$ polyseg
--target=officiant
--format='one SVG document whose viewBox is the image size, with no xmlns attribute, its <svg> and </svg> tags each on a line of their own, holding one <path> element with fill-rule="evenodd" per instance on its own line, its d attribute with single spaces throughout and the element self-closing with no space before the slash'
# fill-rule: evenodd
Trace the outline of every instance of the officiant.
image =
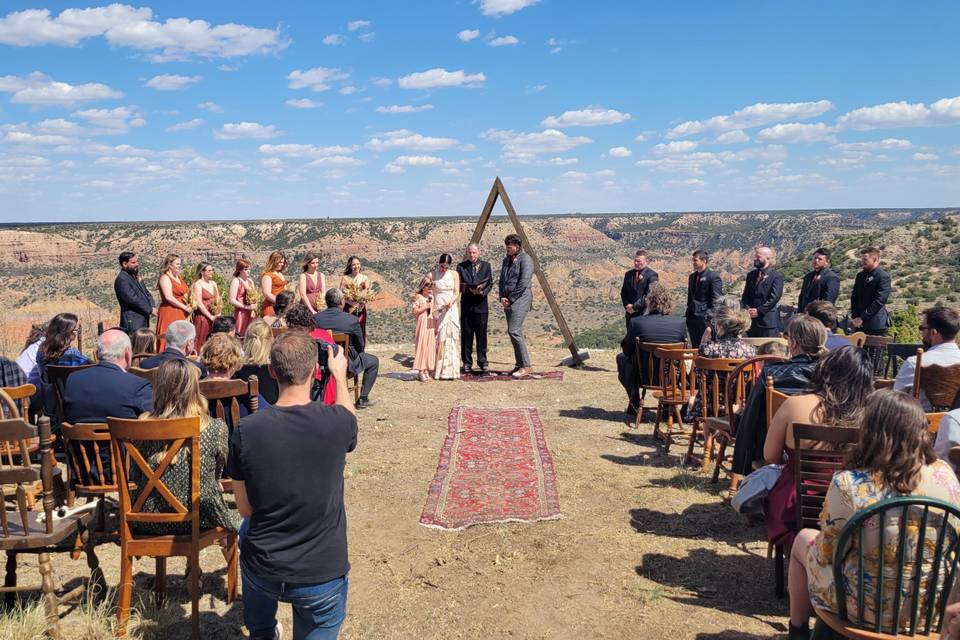
<svg viewBox="0 0 960 640">
<path fill-rule="evenodd" d="M 487 372 L 489 368 L 487 358 L 488 306 L 487 298 L 492 286 L 492 275 L 490 263 L 480 259 L 480 250 L 477 243 L 470 243 L 466 251 L 467 259 L 457 265 L 461 286 L 461 356 L 463 373 L 473 373 L 473 359 L 472 355 L 474 340 L 476 340 L 476 362 L 481 372 Z"/>
</svg>

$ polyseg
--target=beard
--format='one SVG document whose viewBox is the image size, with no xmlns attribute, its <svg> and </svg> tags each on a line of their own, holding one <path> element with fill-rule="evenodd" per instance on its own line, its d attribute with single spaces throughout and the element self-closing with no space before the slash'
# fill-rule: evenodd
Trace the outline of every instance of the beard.
<svg viewBox="0 0 960 640">
<path fill-rule="evenodd" d="M 753 264 L 756 269 L 762 269 L 765 267 L 765 263 L 759 260 L 754 260 Z"/>
<path fill-rule="evenodd" d="M 922 344 L 923 344 L 925 350 L 931 348 L 932 344 L 926 340 L 922 340 Z"/>
<path fill-rule="evenodd" d="M 129 267 L 125 267 L 124 270 L 125 271 L 129 274 L 135 278 L 138 278 L 139 274 L 139 268 L 137 267 L 133 268 Z"/>
</svg>

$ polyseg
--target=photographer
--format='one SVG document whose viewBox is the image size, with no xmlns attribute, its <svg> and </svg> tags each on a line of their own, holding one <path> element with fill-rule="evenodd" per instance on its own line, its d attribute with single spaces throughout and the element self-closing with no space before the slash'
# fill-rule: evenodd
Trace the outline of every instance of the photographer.
<svg viewBox="0 0 960 640">
<path fill-rule="evenodd" d="M 350 346 L 348 355 L 349 372 L 358 376 L 362 371 L 363 377 L 357 408 L 362 409 L 372 406 L 376 403 L 368 398 L 377 377 L 379 368 L 379 360 L 371 354 L 363 352 L 365 347 L 363 334 L 357 316 L 343 311 L 344 295 L 340 289 L 331 288 L 325 294 L 326 309 L 313 316 L 314 326 L 335 333 L 343 333 L 350 336 Z M 290 321 L 288 312 L 288 325 Z"/>
<path fill-rule="evenodd" d="M 337 397 L 335 385 L 329 384 L 330 378 L 330 372 L 327 366 L 327 352 L 326 347 L 332 346 L 335 352 L 339 350 L 330 332 L 315 328 L 313 321 L 313 316 L 306 304 L 298 303 L 289 308 L 286 314 L 287 328 L 292 332 L 306 332 L 319 343 L 318 361 L 320 368 L 316 371 L 315 379 L 311 392 L 311 398 L 315 400 L 322 399 L 325 404 L 335 404 Z"/>
</svg>

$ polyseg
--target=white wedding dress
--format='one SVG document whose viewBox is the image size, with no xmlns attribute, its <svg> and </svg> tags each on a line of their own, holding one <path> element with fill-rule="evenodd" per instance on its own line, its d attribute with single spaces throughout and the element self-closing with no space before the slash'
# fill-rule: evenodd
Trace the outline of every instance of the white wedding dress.
<svg viewBox="0 0 960 640">
<path fill-rule="evenodd" d="M 448 308 L 445 308 L 456 296 L 454 271 L 450 268 L 441 276 L 439 270 L 432 272 L 434 295 L 434 303 L 437 309 L 437 361 L 434 375 L 435 379 L 458 379 L 460 375 L 461 362 L 460 355 L 461 350 L 460 345 L 460 310 L 459 299 Z"/>
</svg>

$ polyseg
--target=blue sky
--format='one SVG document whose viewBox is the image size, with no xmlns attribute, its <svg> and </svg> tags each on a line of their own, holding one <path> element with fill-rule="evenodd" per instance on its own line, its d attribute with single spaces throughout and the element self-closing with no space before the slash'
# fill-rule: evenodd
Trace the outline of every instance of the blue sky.
<svg viewBox="0 0 960 640">
<path fill-rule="evenodd" d="M 381 1 L 336 2 L 88 4 L 3 2 L 0 13 L 0 222 L 478 214 L 494 176 L 500 175 L 520 213 L 960 206 L 960 57 L 954 44 L 960 4 L 953 2 L 581 2 L 554 0 Z"/>
</svg>

